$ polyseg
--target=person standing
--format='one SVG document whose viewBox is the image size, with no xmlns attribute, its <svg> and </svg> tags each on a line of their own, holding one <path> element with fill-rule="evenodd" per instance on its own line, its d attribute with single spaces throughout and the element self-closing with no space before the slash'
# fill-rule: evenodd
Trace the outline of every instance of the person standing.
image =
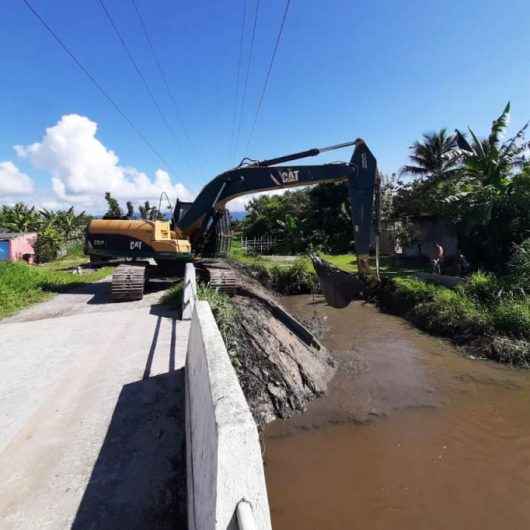
<svg viewBox="0 0 530 530">
<path fill-rule="evenodd" d="M 436 241 L 434 244 L 434 252 L 432 260 L 432 271 L 437 274 L 441 274 L 441 264 L 443 260 L 444 256 L 444 249 L 440 242 Z"/>
</svg>

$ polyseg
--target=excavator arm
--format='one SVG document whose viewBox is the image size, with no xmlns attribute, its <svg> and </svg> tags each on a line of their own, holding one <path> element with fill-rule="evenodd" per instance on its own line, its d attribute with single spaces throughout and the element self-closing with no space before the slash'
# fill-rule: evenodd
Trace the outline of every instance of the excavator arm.
<svg viewBox="0 0 530 530">
<path fill-rule="evenodd" d="M 377 182 L 377 161 L 363 140 L 358 139 L 353 142 L 317 149 L 312 149 L 268 160 L 252 162 L 228 171 L 216 177 L 204 187 L 195 200 L 184 213 L 177 213 L 178 204 L 174 218 L 175 225 L 183 235 L 189 236 L 192 246 L 198 247 L 215 225 L 216 214 L 224 209 L 226 203 L 235 198 L 252 193 L 318 184 L 324 182 L 348 181 L 349 193 L 352 210 L 353 229 L 355 233 L 356 252 L 360 257 L 368 256 L 373 230 L 374 193 Z M 353 145 L 355 149 L 349 163 L 338 163 L 318 165 L 277 165 Z"/>
</svg>

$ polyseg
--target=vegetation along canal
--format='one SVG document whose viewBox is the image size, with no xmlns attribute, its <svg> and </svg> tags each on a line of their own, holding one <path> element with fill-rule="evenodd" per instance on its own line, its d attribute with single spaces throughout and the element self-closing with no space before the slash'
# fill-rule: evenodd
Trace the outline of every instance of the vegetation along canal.
<svg viewBox="0 0 530 530">
<path fill-rule="evenodd" d="M 345 309 L 332 309 L 322 299 L 301 295 L 282 298 L 283 305 L 298 317 L 307 321 L 316 315 L 327 320 L 322 342 L 334 353 L 339 368 L 326 396 L 313 402 L 305 414 L 283 421 L 275 421 L 266 428 L 266 469 L 274 530 L 339 529 L 496 529 L 500 528 L 521 529 L 530 527 L 530 372 L 465 357 L 448 343 L 421 333 L 399 318 L 381 313 L 371 305 L 355 302 Z"/>
</svg>

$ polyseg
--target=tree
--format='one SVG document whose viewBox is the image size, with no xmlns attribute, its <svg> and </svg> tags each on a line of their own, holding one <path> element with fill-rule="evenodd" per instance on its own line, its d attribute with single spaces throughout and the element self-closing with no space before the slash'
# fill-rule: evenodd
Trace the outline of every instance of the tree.
<svg viewBox="0 0 530 530">
<path fill-rule="evenodd" d="M 456 144 L 454 136 L 449 135 L 446 129 L 442 128 L 437 132 L 427 133 L 423 134 L 423 140 L 415 142 L 410 148 L 412 152 L 409 156 L 412 164 L 403 166 L 400 171 L 400 175 L 412 175 L 418 177 L 424 178 L 432 182 L 436 182 L 450 177 L 455 176 L 459 163 L 459 153 L 455 150 Z"/>
<path fill-rule="evenodd" d="M 127 209 L 127 218 L 129 219 L 133 219 L 134 217 L 134 207 L 131 201 L 127 201 L 126 205 Z"/>
<path fill-rule="evenodd" d="M 151 206 L 149 201 L 145 201 L 144 206 L 140 205 L 138 208 L 142 219 L 150 219 L 151 213 L 153 207 Z"/>
<path fill-rule="evenodd" d="M 29 207 L 23 203 L 20 202 L 11 207 L 5 205 L 1 207 L 0 216 L 0 227 L 5 230 L 13 232 L 31 232 L 38 231 L 42 224 L 42 220 L 37 210 L 33 207 Z"/>
<path fill-rule="evenodd" d="M 105 192 L 105 200 L 107 203 L 108 208 L 107 212 L 103 216 L 104 219 L 120 219 L 123 217 L 123 213 L 121 209 L 117 200 L 113 197 L 112 197 L 110 192 Z"/>
<path fill-rule="evenodd" d="M 511 138 L 503 143 L 502 138 L 509 122 L 510 110 L 510 103 L 508 102 L 500 116 L 493 121 L 490 132 L 487 138 L 481 139 L 470 127 L 468 129 L 473 141 L 469 144 L 463 134 L 457 131 L 457 140 L 463 156 L 463 175 L 479 186 L 491 187 L 492 191 L 504 191 L 510 184 L 511 178 L 516 170 L 523 168 L 527 163 L 525 154 L 530 145 L 525 142 L 525 132 L 528 126 L 528 122 Z"/>
</svg>

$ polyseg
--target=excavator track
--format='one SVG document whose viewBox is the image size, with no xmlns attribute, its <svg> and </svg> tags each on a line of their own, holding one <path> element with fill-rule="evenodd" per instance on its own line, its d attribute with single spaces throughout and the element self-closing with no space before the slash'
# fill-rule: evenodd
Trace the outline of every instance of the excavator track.
<svg viewBox="0 0 530 530">
<path fill-rule="evenodd" d="M 209 285 L 211 287 L 229 295 L 235 295 L 239 287 L 239 280 L 237 275 L 229 265 L 221 260 L 206 259 L 200 261 L 198 265 L 205 273 L 205 278 Z"/>
<path fill-rule="evenodd" d="M 120 264 L 114 271 L 112 276 L 111 297 L 112 301 L 125 301 L 142 300 L 146 281 L 146 268 L 145 264 Z"/>
</svg>

